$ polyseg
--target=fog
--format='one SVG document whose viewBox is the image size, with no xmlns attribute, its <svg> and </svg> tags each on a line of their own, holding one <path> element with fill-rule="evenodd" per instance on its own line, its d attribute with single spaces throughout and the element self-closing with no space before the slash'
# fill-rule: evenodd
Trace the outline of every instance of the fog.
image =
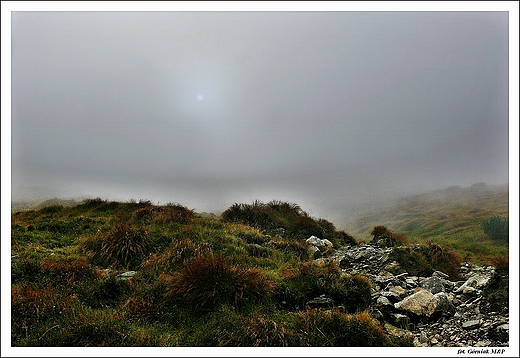
<svg viewBox="0 0 520 358">
<path fill-rule="evenodd" d="M 200 212 L 220 212 L 236 202 L 283 200 L 299 204 L 309 214 L 338 222 L 353 206 L 369 200 L 386 200 L 392 196 L 477 183 L 500 184 L 509 182 L 509 24 L 507 12 L 354 12 L 208 11 L 110 12 L 12 11 L 11 16 L 11 172 L 12 200 L 40 197 L 99 197 L 111 200 L 145 199 L 157 203 L 179 203 Z"/>
</svg>

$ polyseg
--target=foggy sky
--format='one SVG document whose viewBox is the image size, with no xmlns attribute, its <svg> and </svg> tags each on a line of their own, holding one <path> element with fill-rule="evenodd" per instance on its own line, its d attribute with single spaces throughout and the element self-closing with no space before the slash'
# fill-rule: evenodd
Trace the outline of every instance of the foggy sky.
<svg viewBox="0 0 520 358">
<path fill-rule="evenodd" d="M 147 199 L 159 203 L 177 202 L 199 211 L 222 211 L 235 202 L 284 200 L 296 203 L 311 214 L 331 220 L 338 215 L 337 208 L 375 198 L 385 199 L 389 194 L 415 192 L 476 183 L 500 184 L 508 182 L 508 79 L 508 12 L 53 12 L 22 12 L 12 12 L 11 41 L 11 174 L 13 199 L 34 194 L 36 188 L 44 188 L 51 197 L 100 197 L 111 200 Z"/>
</svg>

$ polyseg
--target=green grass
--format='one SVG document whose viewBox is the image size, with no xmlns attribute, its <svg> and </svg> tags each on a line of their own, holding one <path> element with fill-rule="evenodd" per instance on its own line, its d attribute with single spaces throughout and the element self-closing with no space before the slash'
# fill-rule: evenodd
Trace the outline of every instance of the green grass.
<svg viewBox="0 0 520 358">
<path fill-rule="evenodd" d="M 484 232 L 482 226 L 485 221 L 495 216 L 507 218 L 509 214 L 509 193 L 508 186 L 488 186 L 481 188 L 474 187 L 466 188 L 460 188 L 456 187 L 425 194 L 406 197 L 386 205 L 362 212 L 346 220 L 343 227 L 360 240 L 368 241 L 372 238 L 370 234 L 374 227 L 380 225 L 387 227 L 391 230 L 406 235 L 411 245 L 416 244 L 426 245 L 429 241 L 453 248 L 464 260 L 483 264 L 491 261 L 497 256 L 508 256 L 508 247 L 506 243 L 490 239 Z"/>
<path fill-rule="evenodd" d="M 372 283 L 366 276 L 347 276 L 331 261 L 314 261 L 305 239 L 312 234 L 325 235 L 338 247 L 343 244 L 355 244 L 354 237 L 337 229 L 328 221 L 311 217 L 294 204 L 274 201 L 269 203 L 237 204 L 228 209 L 235 215 L 200 215 L 180 205 L 155 206 L 148 201 L 114 202 L 98 199 L 88 199 L 76 205 L 63 205 L 56 201 L 43 208 L 12 213 L 11 264 L 12 346 L 397 346 L 411 345 L 408 339 L 394 337 L 368 314 Z M 462 240 L 476 229 L 465 220 L 451 228 L 440 219 L 430 224 L 416 226 L 407 241 L 424 243 L 421 253 L 431 269 L 454 263 L 437 261 L 437 253 L 449 250 L 426 243 L 438 238 L 440 244 L 451 243 L 454 250 L 489 255 L 490 250 L 478 240 Z M 333 301 L 332 312 L 310 310 L 305 303 L 324 294 Z M 117 275 L 127 270 L 136 270 L 132 279 L 122 279 Z M 403 261 L 410 261 L 409 248 L 395 254 L 404 256 Z M 472 214 L 479 216 L 474 223 L 486 216 L 481 207 Z M 400 233 L 389 235 L 401 243 L 406 243 Z M 401 225 L 412 219 L 409 214 L 400 216 Z M 494 245 L 493 241 L 480 237 L 482 243 Z M 495 262 L 506 265 L 504 258 Z"/>
<path fill-rule="evenodd" d="M 199 215 L 182 206 L 174 204 L 155 206 L 147 201 L 120 203 L 97 199 L 88 199 L 76 205 L 61 205 L 53 201 L 50 206 L 12 213 L 11 267 L 12 289 L 12 340 L 14 346 L 149 346 L 238 345 L 240 330 L 244 324 L 251 325 L 249 342 L 253 345 L 293 344 L 298 341 L 272 340 L 266 335 L 258 336 L 265 327 L 290 332 L 290 328 L 284 328 L 286 316 L 281 304 L 278 287 L 289 287 L 302 304 L 323 292 L 318 288 L 307 292 L 283 275 L 284 270 L 299 270 L 311 261 L 307 244 L 299 236 L 305 228 L 325 230 L 343 239 L 351 238 L 346 233 L 336 232 L 334 226 L 324 220 L 314 220 L 295 205 L 279 202 L 270 203 L 277 209 L 277 220 L 294 229 L 293 234 L 267 236 L 266 231 L 239 221 L 231 221 L 208 215 Z M 350 279 L 337 276 L 327 278 L 336 296 L 347 297 L 356 285 Z M 219 315 L 226 309 L 231 311 L 237 332 L 222 331 L 220 337 L 210 333 L 213 325 L 222 323 Z M 317 269 L 305 277 L 315 285 L 323 276 L 323 269 Z M 116 275 L 130 269 L 138 272 L 131 280 L 121 279 Z M 250 317 L 251 312 L 259 312 L 261 306 L 268 316 Z"/>
</svg>

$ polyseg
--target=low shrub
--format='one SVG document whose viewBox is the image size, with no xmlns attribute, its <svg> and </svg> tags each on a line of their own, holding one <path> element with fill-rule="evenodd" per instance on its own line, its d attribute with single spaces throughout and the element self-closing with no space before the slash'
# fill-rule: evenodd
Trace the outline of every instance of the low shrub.
<svg viewBox="0 0 520 358">
<path fill-rule="evenodd" d="M 221 214 L 221 218 L 225 221 L 242 223 L 261 230 L 266 231 L 275 228 L 275 218 L 272 209 L 267 205 L 257 200 L 250 204 L 241 204 L 235 203 Z"/>
<path fill-rule="evenodd" d="M 270 249 L 260 245 L 256 244 L 249 244 L 245 246 L 245 247 L 248 253 L 251 257 L 260 257 L 265 258 L 271 256 L 271 252 L 272 253 Z"/>
<path fill-rule="evenodd" d="M 371 242 L 383 247 L 408 246 L 408 241 L 405 235 L 393 232 L 384 226 L 375 226 L 370 234 L 374 236 Z"/>
<path fill-rule="evenodd" d="M 346 312 L 354 313 L 355 312 L 360 312 L 366 309 L 370 306 L 373 283 L 367 277 L 359 274 L 348 276 L 342 276 L 340 280 L 330 288 L 332 289 L 331 296 L 338 303 L 345 307 Z"/>
<path fill-rule="evenodd" d="M 355 238 L 343 231 L 339 231 L 334 234 L 334 235 L 331 241 L 336 245 L 334 246 L 347 246 L 345 245 L 356 246 L 357 244 L 357 240 L 356 242 Z"/>
<path fill-rule="evenodd" d="M 498 216 L 494 216 L 487 220 L 484 220 L 482 224 L 482 228 L 484 232 L 490 239 L 505 242 L 507 243 L 509 238 L 509 223 L 508 218 L 503 218 Z"/>
<path fill-rule="evenodd" d="M 494 256 L 490 264 L 496 268 L 496 271 L 498 271 L 501 273 L 508 273 L 509 271 L 509 257 L 507 256 Z"/>
<path fill-rule="evenodd" d="M 421 254 L 424 255 L 429 264 L 434 271 L 441 271 L 449 275 L 451 280 L 455 281 L 461 279 L 460 272 L 460 266 L 463 260 L 453 249 L 447 246 L 443 246 L 432 242 L 429 242 L 427 246 L 420 249 Z"/>
<path fill-rule="evenodd" d="M 83 206 L 87 208 L 93 208 L 101 205 L 107 202 L 106 200 L 102 200 L 102 199 L 98 197 L 96 198 L 88 198 L 83 200 L 81 204 L 81 206 Z"/>
<path fill-rule="evenodd" d="M 238 306 L 245 302 L 256 302 L 264 298 L 272 289 L 273 285 L 260 270 L 237 266 L 232 266 L 226 263 L 224 257 L 220 255 L 206 255 L 195 257 L 187 262 L 182 270 L 174 276 L 174 281 L 167 295 L 174 300 L 178 299 L 187 306 L 211 311 L 215 306 L 225 303 Z"/>
<path fill-rule="evenodd" d="M 317 221 L 310 217 L 306 215 L 300 215 L 290 221 L 286 228 L 285 237 L 298 240 L 305 240 L 312 236 L 318 237 L 322 239 L 328 238 L 329 236 L 325 236 L 324 229 Z"/>
<path fill-rule="evenodd" d="M 332 239 L 336 232 L 334 225 L 329 221 L 322 219 L 315 220 L 302 210 L 298 205 L 281 201 L 272 201 L 267 204 L 257 200 L 250 204 L 234 204 L 222 213 L 221 218 L 225 221 L 242 223 L 260 230 L 266 234 L 299 240 L 305 240 L 313 235 L 324 239 Z"/>
<path fill-rule="evenodd" d="M 39 210 L 40 213 L 43 214 L 52 214 L 57 213 L 63 210 L 65 208 L 61 205 L 49 205 L 51 206 L 46 206 Z"/>
<path fill-rule="evenodd" d="M 412 249 L 408 247 L 394 247 L 392 251 L 389 256 L 389 262 L 396 261 L 403 270 L 411 275 L 416 276 L 429 277 L 434 271 L 431 265 L 431 263 L 420 251 Z"/>
<path fill-rule="evenodd" d="M 483 301 L 481 305 L 481 311 L 486 312 L 498 312 L 502 315 L 507 315 L 509 312 L 509 258 L 504 256 L 496 256 L 492 263 L 495 268 L 495 271 L 488 285 L 484 289 L 482 294 L 483 298 Z"/>
<path fill-rule="evenodd" d="M 167 206 L 161 207 L 157 207 L 149 206 L 141 207 L 135 210 L 132 215 L 132 220 L 143 223 L 152 221 L 160 224 L 177 223 L 187 224 L 194 216 L 194 212 L 181 205 L 173 204 L 167 204 Z"/>
<path fill-rule="evenodd" d="M 243 239 L 246 243 L 251 244 L 264 245 L 269 239 L 258 231 L 259 232 L 243 232 L 243 231 L 237 233 L 237 237 Z"/>
<path fill-rule="evenodd" d="M 42 338 L 39 343 L 40 346 L 82 347 L 114 347 L 147 346 L 159 346 L 161 343 L 156 335 L 146 334 L 133 328 L 129 322 L 117 311 L 84 311 L 69 316 L 54 329 L 50 329 Z"/>
<path fill-rule="evenodd" d="M 36 283 L 40 282 L 43 277 L 43 268 L 41 260 L 31 257 L 19 257 L 12 259 L 11 270 L 11 280 L 12 284 L 33 282 Z"/>
</svg>

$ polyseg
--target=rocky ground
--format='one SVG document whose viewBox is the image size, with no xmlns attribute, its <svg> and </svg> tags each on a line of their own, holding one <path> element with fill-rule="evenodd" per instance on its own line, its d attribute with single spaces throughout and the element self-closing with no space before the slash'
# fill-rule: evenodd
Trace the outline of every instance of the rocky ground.
<svg viewBox="0 0 520 358">
<path fill-rule="evenodd" d="M 509 317 L 508 296 L 498 295 L 494 292 L 504 292 L 504 287 L 508 287 L 508 273 L 498 272 L 493 266 L 477 266 L 464 262 L 460 268 L 461 280 L 450 281 L 449 276 L 437 270 L 429 277 L 411 276 L 401 268 L 398 262 L 391 260 L 393 247 L 380 247 L 370 243 L 353 246 L 347 246 L 335 251 L 330 257 L 317 260 L 334 259 L 347 274 L 360 273 L 370 278 L 375 284 L 372 295 L 372 313 L 391 334 L 402 336 L 413 336 L 415 346 L 448 347 L 509 347 Z M 309 306 L 322 306 L 333 302 L 323 295 L 309 302 Z"/>
</svg>

